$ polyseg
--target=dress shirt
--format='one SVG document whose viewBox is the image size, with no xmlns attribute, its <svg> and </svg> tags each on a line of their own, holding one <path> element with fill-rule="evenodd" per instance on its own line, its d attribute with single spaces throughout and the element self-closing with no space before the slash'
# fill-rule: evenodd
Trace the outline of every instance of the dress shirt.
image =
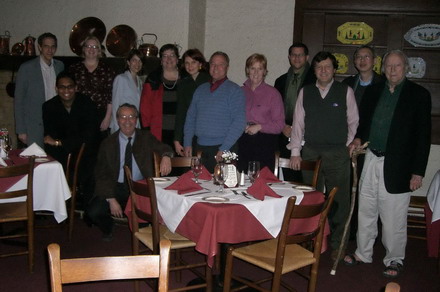
<svg viewBox="0 0 440 292">
<path fill-rule="evenodd" d="M 299 93 L 293 117 L 293 126 L 291 136 L 291 141 L 286 147 L 291 150 L 291 156 L 300 156 L 300 152 L 302 148 L 302 144 L 305 128 L 305 124 L 304 120 L 305 116 L 305 111 L 303 105 L 303 89 L 301 89 Z M 347 118 L 348 132 L 346 145 L 348 146 L 351 143 L 355 136 L 359 120 L 358 110 L 353 90 L 348 86 L 346 95 L 347 111 Z M 334 80 L 333 80 L 323 89 L 321 89 L 316 81 L 315 86 L 318 88 L 322 98 L 324 99 L 328 93 L 330 89 L 333 84 Z"/>
<path fill-rule="evenodd" d="M 283 102 L 280 93 L 275 88 L 265 83 L 264 81 L 253 90 L 251 88 L 251 83 L 249 79 L 244 84 L 243 88 L 246 99 L 246 120 L 248 123 L 261 124 L 261 133 L 272 134 L 278 134 L 282 132 L 285 122 Z"/>
<path fill-rule="evenodd" d="M 50 65 L 48 65 L 40 56 L 40 62 L 43 79 L 44 83 L 45 93 L 45 99 L 46 101 L 52 98 L 57 95 L 55 88 L 56 86 L 56 75 L 52 59 Z"/>
<path fill-rule="evenodd" d="M 128 137 L 121 132 L 119 132 L 119 136 L 120 162 L 120 167 L 118 181 L 119 183 L 123 183 L 125 174 L 124 172 L 125 158 L 125 152 L 126 146 L 128 142 Z M 134 181 L 140 180 L 144 178 L 141 173 L 141 172 L 133 155 L 132 156 L 132 176 Z M 132 146 L 136 137 L 135 136 L 136 132 L 134 132 L 132 136 L 131 144 Z"/>
</svg>

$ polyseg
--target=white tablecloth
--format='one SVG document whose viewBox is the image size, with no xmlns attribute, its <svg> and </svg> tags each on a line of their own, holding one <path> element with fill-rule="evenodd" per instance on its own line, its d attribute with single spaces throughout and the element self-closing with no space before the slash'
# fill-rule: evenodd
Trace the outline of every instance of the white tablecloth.
<svg viewBox="0 0 440 292">
<path fill-rule="evenodd" d="M 68 216 L 65 201 L 71 197 L 71 195 L 68 184 L 66 180 L 62 165 L 56 161 L 50 161 L 52 162 L 43 163 L 36 166 L 34 170 L 33 191 L 33 201 L 34 211 L 52 211 L 57 222 L 63 222 Z M 27 176 L 25 176 L 7 190 L 11 191 L 23 189 L 27 187 Z M 2 203 L 23 201 L 26 199 L 24 198 L 5 199 L 0 201 Z"/>
<path fill-rule="evenodd" d="M 270 197 L 266 196 L 264 201 L 258 200 L 249 195 L 250 199 L 243 196 L 241 192 L 246 191 L 246 187 L 225 189 L 225 193 L 215 193 L 218 187 L 210 181 L 199 180 L 204 190 L 196 192 L 180 195 L 174 190 L 166 190 L 164 189 L 177 179 L 169 177 L 170 181 L 155 181 L 159 212 L 165 223 L 170 230 L 174 232 L 187 212 L 195 203 L 202 202 L 207 203 L 206 198 L 214 196 L 225 198 L 226 201 L 220 203 L 229 204 L 240 204 L 246 207 L 274 238 L 277 236 L 280 230 L 283 217 L 288 198 L 291 196 L 297 196 L 296 204 L 300 204 L 304 194 L 302 191 L 296 190 L 289 184 L 277 184 L 272 186 L 273 190 L 282 197 L 278 198 Z M 237 191 L 238 195 L 234 194 L 233 190 Z M 201 195 L 194 195 L 199 193 Z"/>
<path fill-rule="evenodd" d="M 428 203 L 430 208 L 433 213 L 432 219 L 432 223 L 440 219 L 440 170 L 438 170 L 436 174 L 434 176 L 428 191 L 427 198 Z"/>
</svg>

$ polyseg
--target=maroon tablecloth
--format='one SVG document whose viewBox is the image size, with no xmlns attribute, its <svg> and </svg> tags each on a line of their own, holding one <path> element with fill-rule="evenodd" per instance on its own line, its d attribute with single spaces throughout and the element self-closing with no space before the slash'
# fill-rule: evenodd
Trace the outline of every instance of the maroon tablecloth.
<svg viewBox="0 0 440 292">
<path fill-rule="evenodd" d="M 428 256 L 431 257 L 439 257 L 440 233 L 440 220 L 434 221 L 436 222 L 431 223 L 432 219 L 432 212 L 427 203 L 425 206 L 425 217 L 427 229 L 427 242 Z"/>
<path fill-rule="evenodd" d="M 196 203 L 189 210 L 177 228 L 178 233 L 195 242 L 197 251 L 208 256 L 208 264 L 212 267 L 214 262 L 214 258 L 218 252 L 218 243 L 237 243 L 268 239 L 273 238 L 270 234 L 252 214 L 248 210 L 245 206 L 238 204 L 224 204 Z M 295 219 L 289 231 L 292 234 L 312 231 L 316 226 L 319 217 L 315 217 L 311 219 Z M 300 205 L 315 204 L 323 201 L 325 196 L 320 192 L 315 191 L 313 192 L 306 192 Z M 140 198 L 138 203 L 141 207 L 145 207 L 145 211 L 149 213 L 149 201 L 144 198 Z M 124 213 L 131 219 L 131 201 L 129 200 Z M 325 236 L 323 242 L 323 252 L 327 247 L 327 236 Z M 327 223 L 325 230 L 325 235 L 331 234 Z"/>
</svg>

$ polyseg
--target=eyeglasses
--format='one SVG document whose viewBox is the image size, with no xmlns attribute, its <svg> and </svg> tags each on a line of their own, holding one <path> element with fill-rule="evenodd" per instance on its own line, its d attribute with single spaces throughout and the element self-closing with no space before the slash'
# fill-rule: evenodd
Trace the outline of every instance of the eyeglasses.
<svg viewBox="0 0 440 292">
<path fill-rule="evenodd" d="M 301 54 L 290 54 L 291 57 L 296 58 L 300 58 L 305 56 L 305 54 L 303 53 L 299 53 Z"/>
<path fill-rule="evenodd" d="M 163 53 L 162 58 L 174 58 L 177 56 L 174 54 L 164 54 Z"/>
<path fill-rule="evenodd" d="M 362 55 L 364 56 L 358 55 L 356 55 L 355 58 L 357 60 L 369 60 L 373 57 L 369 55 Z"/>
<path fill-rule="evenodd" d="M 97 45 L 84 45 L 85 48 L 97 49 L 100 47 Z"/>
<path fill-rule="evenodd" d="M 130 119 L 128 120 L 133 120 L 137 118 L 137 116 L 133 115 L 121 115 L 117 118 L 125 120 Z"/>
<path fill-rule="evenodd" d="M 59 85 L 56 87 L 60 90 L 71 90 L 75 88 L 75 85 L 70 85 L 66 86 L 62 85 Z"/>
</svg>

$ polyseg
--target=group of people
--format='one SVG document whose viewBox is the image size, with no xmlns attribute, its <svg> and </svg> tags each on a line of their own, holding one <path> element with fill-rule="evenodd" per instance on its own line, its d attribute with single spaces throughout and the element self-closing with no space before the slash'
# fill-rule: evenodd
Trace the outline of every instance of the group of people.
<svg viewBox="0 0 440 292">
<path fill-rule="evenodd" d="M 179 65 L 179 50 L 173 43 L 162 46 L 159 53 L 161 65 L 142 82 L 139 73 L 142 68 L 142 54 L 136 49 L 128 54 L 126 72 L 116 76 L 114 70 L 100 61 L 101 47 L 99 40 L 91 36 L 82 43 L 84 60 L 63 73 L 63 64 L 53 58 L 57 45 L 56 37 L 48 32 L 38 38 L 39 57 L 23 64 L 18 72 L 15 105 L 16 129 L 19 139 L 26 144 L 37 143 L 45 148 L 50 155 L 63 162 L 67 154 L 74 152 L 85 142 L 90 154 L 89 163 L 95 164 L 92 184 L 94 197 L 90 200 L 87 209 L 87 218 L 101 229 L 105 240 L 111 239 L 113 222 L 111 216 L 121 217 L 129 195 L 123 167 L 128 164 L 136 180 L 153 175 L 152 151 L 156 151 L 162 156 L 161 173 L 166 176 L 171 170 L 170 156 L 190 156 L 201 151 L 204 165 L 211 173 L 224 151 L 239 152 L 238 169 L 246 171 L 248 161 L 256 160 L 273 170 L 276 150 L 283 157 L 290 158 L 290 168 L 283 172 L 286 181 L 301 178 L 300 166 L 302 160 L 322 160 L 318 185 L 321 190 L 338 189 L 330 216 L 332 258 L 341 244 L 343 228 L 349 212 L 350 198 L 350 157 L 354 149 L 369 141 L 359 185 L 359 209 L 356 252 L 343 258 L 346 265 L 372 262 L 373 245 L 378 233 L 377 220 L 382 220 L 382 241 L 386 249 L 384 277 L 397 277 L 402 270 L 406 243 L 406 217 L 411 191 L 420 188 L 429 156 L 431 127 L 430 117 L 431 101 L 429 91 L 404 77 L 408 69 L 408 58 L 399 50 L 390 51 L 383 57 L 382 76 L 373 71 L 376 55 L 372 47 L 365 45 L 355 51 L 353 59 L 358 74 L 339 82 L 335 80 L 337 61 L 331 52 L 322 51 L 316 54 L 309 65 L 309 53 L 306 44 L 296 42 L 288 49 L 289 71 L 276 79 L 275 87 L 266 83 L 267 59 L 263 54 L 253 54 L 246 59 L 245 72 L 247 79 L 241 87 L 227 78 L 230 59 L 225 52 L 214 52 L 207 63 L 199 49 L 189 49 L 183 55 Z"/>
</svg>

